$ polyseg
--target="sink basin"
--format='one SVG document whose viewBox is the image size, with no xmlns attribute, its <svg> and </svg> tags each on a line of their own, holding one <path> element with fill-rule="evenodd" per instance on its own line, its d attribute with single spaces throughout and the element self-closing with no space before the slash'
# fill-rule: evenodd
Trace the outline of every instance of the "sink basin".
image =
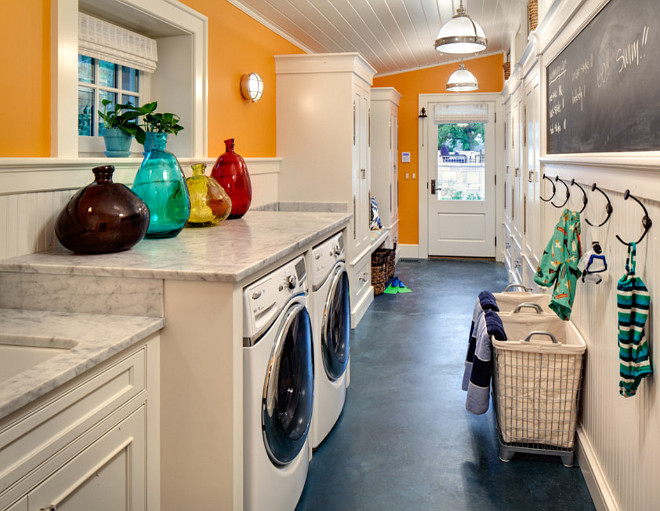
<svg viewBox="0 0 660 511">
<path fill-rule="evenodd" d="M 0 382 L 17 375 L 26 370 L 69 350 L 74 347 L 77 343 L 71 340 L 33 337 L 13 336 L 0 335 Z"/>
</svg>

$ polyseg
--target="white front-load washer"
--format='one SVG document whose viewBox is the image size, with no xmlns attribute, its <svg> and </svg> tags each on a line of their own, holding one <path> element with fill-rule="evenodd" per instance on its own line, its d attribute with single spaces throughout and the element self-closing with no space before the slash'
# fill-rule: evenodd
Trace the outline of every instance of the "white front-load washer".
<svg viewBox="0 0 660 511">
<path fill-rule="evenodd" d="M 243 355 L 244 377 L 244 511 L 294 511 L 304 486 L 309 466 L 309 432 L 313 407 L 313 379 L 311 322 L 307 307 L 308 289 L 304 257 L 300 256 L 244 289 L 244 336 Z"/>
<path fill-rule="evenodd" d="M 312 447 L 316 449 L 332 429 L 340 416 L 345 402 L 347 382 L 347 370 L 349 359 L 350 315 L 349 280 L 345 265 L 345 252 L 342 233 L 338 233 L 312 250 L 312 324 L 314 351 L 314 406 L 311 430 Z"/>
</svg>

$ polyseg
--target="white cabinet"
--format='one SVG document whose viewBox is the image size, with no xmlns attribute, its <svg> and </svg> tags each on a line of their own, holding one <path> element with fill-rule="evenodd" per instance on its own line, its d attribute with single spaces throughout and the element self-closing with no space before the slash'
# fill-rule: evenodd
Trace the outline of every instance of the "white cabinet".
<svg viewBox="0 0 660 511">
<path fill-rule="evenodd" d="M 397 164 L 398 144 L 398 108 L 401 94 L 392 87 L 371 88 L 371 185 L 372 195 L 377 199 L 379 213 L 383 226 L 391 232 L 390 241 L 395 243 L 398 239 L 398 171 Z"/>
<path fill-rule="evenodd" d="M 283 202 L 341 203 L 346 205 L 346 210 L 354 215 L 348 230 L 347 256 L 352 290 L 357 284 L 357 268 L 363 268 L 365 258 L 369 258 L 372 250 L 371 233 L 369 225 L 369 196 L 371 188 L 370 153 L 370 91 L 375 71 L 358 53 L 276 55 L 277 154 L 282 160 L 279 182 L 279 199 Z M 354 327 L 373 299 L 373 287 L 361 285 L 359 295 L 351 294 L 351 311 Z"/>
<path fill-rule="evenodd" d="M 56 389 L 42 398 L 0 421 L 0 509 L 39 511 L 52 509 L 74 511 L 158 510 L 160 506 L 159 469 L 159 336 L 153 336 L 147 340 Z"/>
</svg>

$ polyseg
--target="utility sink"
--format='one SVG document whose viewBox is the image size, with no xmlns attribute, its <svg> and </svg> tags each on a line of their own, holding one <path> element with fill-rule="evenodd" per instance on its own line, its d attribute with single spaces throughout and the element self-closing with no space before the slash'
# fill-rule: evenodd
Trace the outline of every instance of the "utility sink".
<svg viewBox="0 0 660 511">
<path fill-rule="evenodd" d="M 71 349 L 77 344 L 74 340 L 45 338 L 26 336 L 4 335 L 0 334 L 0 382 L 11 378 L 37 365 Z"/>
</svg>

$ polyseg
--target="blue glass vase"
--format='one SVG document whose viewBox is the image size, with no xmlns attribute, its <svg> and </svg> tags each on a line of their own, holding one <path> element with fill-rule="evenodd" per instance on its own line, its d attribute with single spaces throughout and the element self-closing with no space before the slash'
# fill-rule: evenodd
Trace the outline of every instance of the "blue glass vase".
<svg viewBox="0 0 660 511">
<path fill-rule="evenodd" d="M 154 147 L 145 157 L 136 175 L 132 189 L 148 206 L 150 213 L 150 222 L 145 238 L 165 238 L 174 237 L 183 229 L 190 215 L 190 201 L 185 176 L 175 156 L 171 153 L 165 150 L 167 138 L 167 134 L 157 132 L 154 137 Z"/>
</svg>

